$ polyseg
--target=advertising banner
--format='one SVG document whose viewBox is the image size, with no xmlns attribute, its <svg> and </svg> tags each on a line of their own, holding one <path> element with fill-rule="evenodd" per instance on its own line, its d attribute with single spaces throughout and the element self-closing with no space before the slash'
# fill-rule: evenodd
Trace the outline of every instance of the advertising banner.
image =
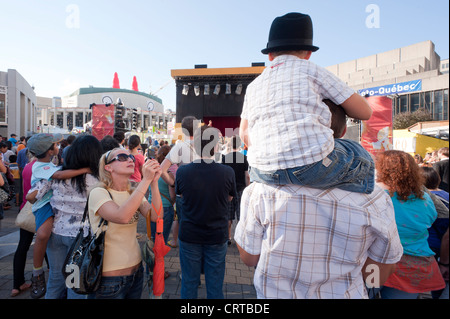
<svg viewBox="0 0 450 319">
<path fill-rule="evenodd" d="M 114 104 L 106 106 L 107 105 L 94 105 L 92 108 L 92 135 L 96 137 L 99 141 L 100 140 L 107 135 L 114 136 L 114 128 L 115 108 Z"/>
<path fill-rule="evenodd" d="M 358 91 L 361 96 L 370 96 L 368 97 L 377 96 L 381 96 L 393 94 L 397 94 L 408 93 L 422 90 L 422 80 L 415 80 L 411 81 L 381 86 L 370 88 L 365 88 Z"/>
<path fill-rule="evenodd" d="M 361 145 L 370 153 L 374 156 L 380 152 L 393 149 L 392 113 L 392 100 L 389 98 L 381 96 L 376 96 L 372 97 L 368 97 L 367 100 L 373 111 L 372 117 L 368 120 L 362 122 Z"/>
</svg>

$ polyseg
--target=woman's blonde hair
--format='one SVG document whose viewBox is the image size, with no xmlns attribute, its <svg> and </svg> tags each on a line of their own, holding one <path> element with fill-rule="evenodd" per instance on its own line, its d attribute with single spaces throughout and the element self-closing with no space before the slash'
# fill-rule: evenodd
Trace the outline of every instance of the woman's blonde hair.
<svg viewBox="0 0 450 319">
<path fill-rule="evenodd" d="M 95 186 L 98 187 L 102 187 L 107 189 L 112 187 L 113 183 L 112 177 L 110 172 L 105 169 L 106 163 L 111 160 L 113 154 L 118 150 L 123 150 L 120 148 L 115 148 L 105 153 L 104 153 L 100 159 L 99 166 L 99 181 L 98 185 Z M 135 187 L 129 181 L 127 191 L 131 194 L 133 191 Z"/>
</svg>

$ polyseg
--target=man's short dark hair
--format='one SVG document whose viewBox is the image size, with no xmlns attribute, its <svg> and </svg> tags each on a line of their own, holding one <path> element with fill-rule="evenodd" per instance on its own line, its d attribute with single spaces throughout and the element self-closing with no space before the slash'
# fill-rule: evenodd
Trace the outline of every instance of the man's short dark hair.
<svg viewBox="0 0 450 319">
<path fill-rule="evenodd" d="M 101 143 L 103 153 L 104 153 L 115 148 L 121 147 L 118 141 L 113 137 L 109 135 L 107 135 L 100 141 L 100 145 Z"/>
<path fill-rule="evenodd" d="M 184 134 L 188 133 L 190 138 L 192 136 L 193 136 L 194 129 L 194 125 L 195 121 L 199 121 L 193 116 L 187 116 L 182 119 L 181 125 Z"/>
<path fill-rule="evenodd" d="M 73 141 L 77 138 L 75 135 L 69 135 L 66 140 L 69 146 L 70 145 L 74 142 Z"/>
<path fill-rule="evenodd" d="M 430 167 L 421 167 L 422 172 L 425 178 L 425 181 L 424 186 L 428 189 L 437 189 L 441 181 L 441 179 L 439 175 L 435 170 L 434 168 Z"/>
<path fill-rule="evenodd" d="M 125 138 L 125 136 L 124 132 L 120 131 L 119 132 L 115 132 L 113 136 L 120 144 Z"/>
<path fill-rule="evenodd" d="M 214 149 L 218 142 L 219 138 L 219 133 L 218 129 L 204 125 L 195 130 L 194 135 L 194 149 L 196 153 L 200 156 L 205 157 L 211 157 L 215 155 Z"/>
</svg>

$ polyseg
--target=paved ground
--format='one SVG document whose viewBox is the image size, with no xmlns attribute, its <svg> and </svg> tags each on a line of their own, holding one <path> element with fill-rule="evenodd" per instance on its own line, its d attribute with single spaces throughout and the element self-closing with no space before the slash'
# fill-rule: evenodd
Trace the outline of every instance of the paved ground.
<svg viewBox="0 0 450 319">
<path fill-rule="evenodd" d="M 19 238 L 19 228 L 14 224 L 15 218 L 19 210 L 11 200 L 12 208 L 4 212 L 4 219 L 0 220 L 0 299 L 31 299 L 28 290 L 13 298 L 10 295 L 13 283 L 13 259 Z M 238 251 L 234 242 L 228 249 L 226 260 L 226 270 L 224 282 L 224 294 L 226 299 L 256 299 L 256 293 L 252 281 L 254 269 L 246 266 L 240 259 Z M 181 283 L 180 276 L 181 272 L 178 252 L 178 248 L 172 248 L 165 258 L 166 270 L 172 275 L 165 282 L 165 291 L 162 296 L 163 299 L 180 299 L 180 293 Z M 25 269 L 25 277 L 28 283 L 30 281 L 33 264 L 32 263 L 32 252 L 33 246 L 31 246 L 27 256 L 27 261 Z M 140 243 L 144 240 L 146 235 L 145 220 L 141 218 L 138 225 L 138 239 Z M 198 299 L 206 299 L 206 292 L 204 274 L 201 277 L 201 285 L 198 291 Z M 142 299 L 150 299 L 149 289 L 146 285 L 143 290 Z M 430 293 L 420 294 L 419 299 L 431 299 Z M 48 270 L 45 277 L 48 278 Z"/>
<path fill-rule="evenodd" d="M 14 224 L 15 218 L 18 212 L 18 207 L 11 201 L 12 208 L 4 212 L 4 219 L 0 220 L 0 299 L 31 299 L 28 290 L 13 298 L 10 295 L 13 283 L 13 260 L 19 237 L 19 228 Z M 234 241 L 228 250 L 226 260 L 226 270 L 224 282 L 224 294 L 226 299 L 256 299 L 256 293 L 252 281 L 254 269 L 248 267 L 240 260 L 238 251 Z M 165 282 L 165 291 L 162 296 L 163 299 L 180 299 L 180 293 L 181 284 L 180 275 L 181 273 L 178 252 L 178 248 L 172 248 L 165 258 L 166 270 L 172 275 Z M 27 256 L 27 261 L 25 269 L 25 278 L 30 282 L 32 267 L 32 252 L 33 246 L 31 246 Z M 140 242 L 146 237 L 145 220 L 141 217 L 138 227 L 138 238 Z M 198 298 L 202 299 L 206 298 L 206 292 L 204 274 L 201 277 L 201 285 L 198 292 Z M 142 298 L 147 299 L 151 298 L 147 285 L 143 290 Z M 48 271 L 45 276 L 48 278 Z"/>
</svg>

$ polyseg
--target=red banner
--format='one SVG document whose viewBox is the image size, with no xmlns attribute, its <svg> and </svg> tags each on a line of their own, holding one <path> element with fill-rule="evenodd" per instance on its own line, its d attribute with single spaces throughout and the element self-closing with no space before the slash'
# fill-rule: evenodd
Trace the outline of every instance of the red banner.
<svg viewBox="0 0 450 319">
<path fill-rule="evenodd" d="M 110 104 L 109 106 L 103 105 L 94 105 L 92 109 L 92 135 L 96 137 L 99 140 L 103 139 L 107 135 L 113 136 L 114 132 L 114 128 L 115 108 L 114 104 Z"/>
<path fill-rule="evenodd" d="M 383 96 L 374 96 L 372 97 L 368 97 L 367 100 L 373 111 L 373 113 L 370 119 L 366 121 L 362 121 L 361 145 L 370 153 L 374 156 L 380 152 L 393 149 L 392 112 L 392 101 L 390 98 Z"/>
</svg>

